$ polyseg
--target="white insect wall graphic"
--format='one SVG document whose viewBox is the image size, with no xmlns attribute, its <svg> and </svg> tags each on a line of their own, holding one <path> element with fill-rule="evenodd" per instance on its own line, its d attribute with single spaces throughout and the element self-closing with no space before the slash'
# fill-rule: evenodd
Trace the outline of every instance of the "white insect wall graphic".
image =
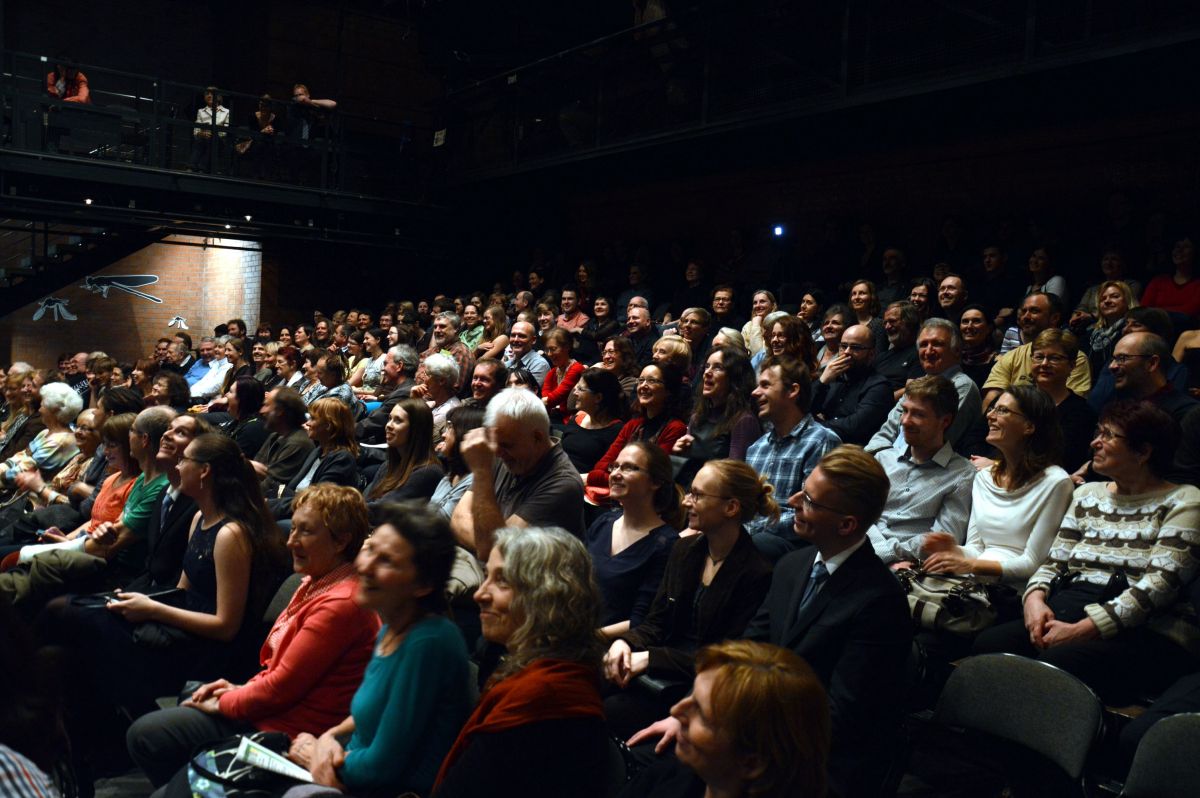
<svg viewBox="0 0 1200 798">
<path fill-rule="evenodd" d="M 54 322 L 63 319 L 70 321 L 77 321 L 77 316 L 69 311 L 65 306 L 69 303 L 68 299 L 57 297 L 46 297 L 40 301 L 38 307 L 35 311 L 32 318 L 35 321 L 42 319 L 48 311 L 53 315 Z"/>
<path fill-rule="evenodd" d="M 179 315 L 175 315 L 168 323 L 168 327 L 178 328 L 182 330 L 186 330 L 190 329 L 187 324 L 185 318 Z"/>
</svg>

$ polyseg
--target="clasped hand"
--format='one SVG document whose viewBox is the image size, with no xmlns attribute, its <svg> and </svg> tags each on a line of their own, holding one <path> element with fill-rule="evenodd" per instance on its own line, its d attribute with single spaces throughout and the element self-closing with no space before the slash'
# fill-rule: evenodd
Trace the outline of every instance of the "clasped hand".
<svg viewBox="0 0 1200 798">
<path fill-rule="evenodd" d="M 238 686 L 224 679 L 220 679 L 201 686 L 186 700 L 180 706 L 195 708 L 207 714 L 220 715 L 219 698 L 225 693 L 237 688 Z"/>
<path fill-rule="evenodd" d="M 620 687 L 624 688 L 637 676 L 644 672 L 648 666 L 648 652 L 633 653 L 628 643 L 623 640 L 616 640 L 611 646 L 604 659 L 605 677 Z"/>
</svg>

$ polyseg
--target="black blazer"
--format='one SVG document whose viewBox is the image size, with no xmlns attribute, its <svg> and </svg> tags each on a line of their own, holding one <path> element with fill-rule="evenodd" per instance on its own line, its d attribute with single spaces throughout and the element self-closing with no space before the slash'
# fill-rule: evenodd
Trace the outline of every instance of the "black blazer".
<svg viewBox="0 0 1200 798">
<path fill-rule="evenodd" d="M 701 535 L 680 540 L 673 546 L 660 587 L 643 622 L 622 637 L 633 649 L 649 651 L 648 677 L 690 680 L 694 675 L 694 654 L 699 646 L 739 636 L 766 596 L 771 583 L 772 565 L 757 549 L 748 533 L 743 529 L 737 541 L 700 600 L 693 625 L 693 605 L 696 589 L 700 582 L 708 552 L 708 541 Z"/>
<path fill-rule="evenodd" d="M 146 562 L 146 571 L 125 589 L 142 592 L 152 589 L 170 588 L 177 586 L 182 568 L 182 562 L 187 546 L 191 522 L 197 510 L 194 499 L 181 493 L 168 510 L 165 523 L 162 523 L 161 506 L 167 494 L 165 490 L 150 513 L 147 523 L 147 536 L 148 552 Z"/>
<path fill-rule="evenodd" d="M 309 484 L 330 483 L 343 486 L 358 487 L 358 473 L 355 456 L 349 451 L 343 449 L 331 453 L 322 459 Z M 279 519 L 291 517 L 291 501 L 297 491 L 297 487 L 314 463 L 320 456 L 320 449 L 314 448 L 308 455 L 300 469 L 283 489 L 279 497 L 270 499 L 269 503 L 275 518 Z"/>
<path fill-rule="evenodd" d="M 837 434 L 844 443 L 865 445 L 882 426 L 896 403 L 891 385 L 885 376 L 872 372 L 855 381 L 848 380 L 844 374 L 827 385 L 814 379 L 814 395 L 810 411 L 821 416 L 826 427 Z"/>
<path fill-rule="evenodd" d="M 837 569 L 800 616 L 798 612 L 817 552 L 812 546 L 789 554 L 778 562 L 769 594 L 746 631 L 746 637 L 790 648 L 808 662 L 827 689 L 831 707 L 832 741 L 829 772 L 831 784 L 839 796 L 878 795 L 905 708 L 906 670 L 912 644 L 912 622 L 905 594 L 887 566 L 877 556 L 868 540 Z"/>
<path fill-rule="evenodd" d="M 377 444 L 384 442 L 384 429 L 391 411 L 398 402 L 405 398 L 409 398 L 411 390 L 415 383 L 412 378 L 407 378 L 404 383 L 393 390 L 382 400 L 381 405 L 364 418 L 356 422 L 356 438 L 360 443 Z"/>
</svg>

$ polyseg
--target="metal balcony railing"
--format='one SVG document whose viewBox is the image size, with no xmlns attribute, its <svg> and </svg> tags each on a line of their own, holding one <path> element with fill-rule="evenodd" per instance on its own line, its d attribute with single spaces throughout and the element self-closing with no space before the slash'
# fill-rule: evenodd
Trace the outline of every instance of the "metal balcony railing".
<svg viewBox="0 0 1200 798">
<path fill-rule="evenodd" d="M 89 104 L 58 100 L 47 92 L 47 76 L 56 66 L 50 57 L 7 51 L 0 58 L 0 148 L 46 153 L 171 170 L 189 170 L 239 179 L 264 181 L 387 198 L 403 198 L 424 195 L 429 172 L 418 163 L 413 151 L 427 146 L 431 133 L 409 122 L 317 109 L 303 109 L 286 96 L 265 101 L 257 96 L 221 90 L 222 106 L 229 110 L 228 125 L 218 125 L 225 115 L 214 115 L 206 126 L 196 123 L 198 109 L 204 107 L 205 87 L 86 64 L 72 64 L 87 76 L 91 100 Z M 261 109 L 275 118 L 271 129 L 263 133 L 254 113 Z"/>
</svg>

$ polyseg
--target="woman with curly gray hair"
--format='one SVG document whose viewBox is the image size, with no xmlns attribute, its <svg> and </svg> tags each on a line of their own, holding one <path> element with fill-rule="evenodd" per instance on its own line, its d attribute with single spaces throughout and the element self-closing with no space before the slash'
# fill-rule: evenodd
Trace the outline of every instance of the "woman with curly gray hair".
<svg viewBox="0 0 1200 798">
<path fill-rule="evenodd" d="M 606 772 L 604 762 L 609 751 L 599 686 L 599 669 L 603 646 L 597 631 L 601 601 L 586 549 L 580 541 L 559 528 L 508 528 L 500 530 L 487 563 L 485 580 L 476 593 L 484 639 L 506 648 L 506 655 L 487 683 L 477 708 L 465 724 L 440 771 L 434 793 L 437 798 L 486 794 L 502 783 L 506 794 L 529 796 L 605 795 L 610 785 L 582 774 Z M 528 767 L 528 752 L 537 751 L 539 766 Z"/>
</svg>

